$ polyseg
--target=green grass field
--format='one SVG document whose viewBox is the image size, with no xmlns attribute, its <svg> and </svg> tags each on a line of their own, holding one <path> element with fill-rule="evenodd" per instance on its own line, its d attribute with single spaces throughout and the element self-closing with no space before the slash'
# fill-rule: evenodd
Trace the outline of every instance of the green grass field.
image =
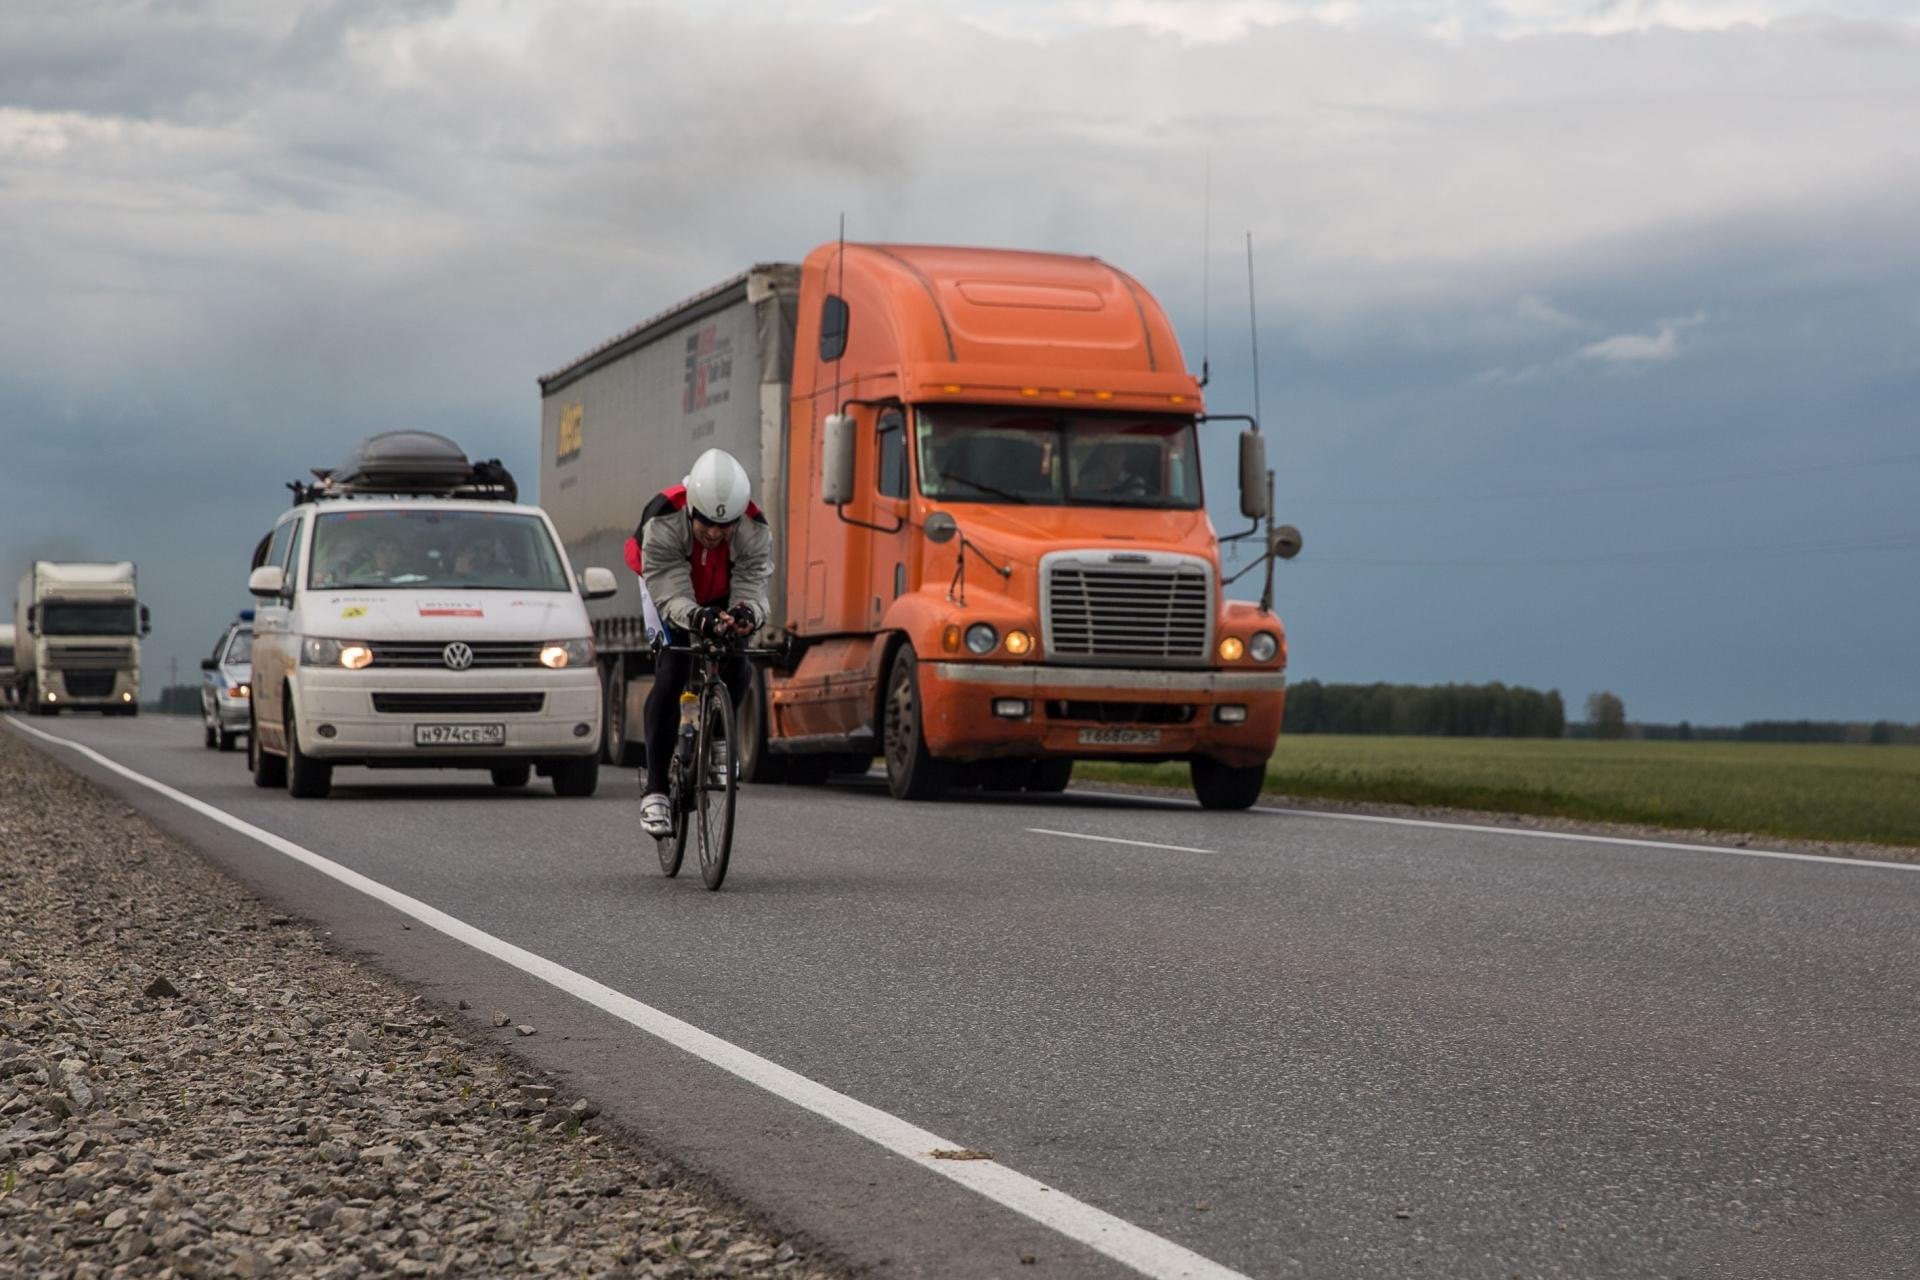
<svg viewBox="0 0 1920 1280">
<path fill-rule="evenodd" d="M 1920 747 L 1311 735 L 1283 736 L 1268 769 L 1268 790 L 1293 796 L 1440 806 L 1676 827 L 1920 846 Z M 1075 777 L 1187 787 L 1187 766 L 1081 765 Z"/>
</svg>

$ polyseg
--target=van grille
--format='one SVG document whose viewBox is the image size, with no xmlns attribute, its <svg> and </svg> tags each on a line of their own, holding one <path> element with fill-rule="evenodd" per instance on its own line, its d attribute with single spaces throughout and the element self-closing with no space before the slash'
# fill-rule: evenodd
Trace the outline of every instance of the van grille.
<svg viewBox="0 0 1920 1280">
<path fill-rule="evenodd" d="M 1212 617 L 1212 582 L 1206 562 L 1168 557 L 1165 563 L 1094 564 L 1091 557 L 1070 554 L 1050 559 L 1046 572 L 1045 651 L 1050 660 L 1072 662 L 1132 661 L 1153 664 L 1204 663 L 1208 657 Z"/>
<path fill-rule="evenodd" d="M 442 641 L 372 642 L 372 666 L 394 668 L 446 668 L 444 650 L 451 640 Z M 540 642 L 466 641 L 473 654 L 471 669 L 489 669 L 539 666 Z"/>
<path fill-rule="evenodd" d="M 375 692 L 371 694 L 373 710 L 378 713 L 407 714 L 523 714 L 538 713 L 544 709 L 545 693 L 493 692 Z"/>
</svg>

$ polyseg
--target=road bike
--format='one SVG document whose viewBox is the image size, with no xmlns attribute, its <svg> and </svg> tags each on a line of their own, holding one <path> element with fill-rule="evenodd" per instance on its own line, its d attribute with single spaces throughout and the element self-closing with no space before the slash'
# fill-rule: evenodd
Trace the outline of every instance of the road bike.
<svg viewBox="0 0 1920 1280">
<path fill-rule="evenodd" d="M 671 834 L 656 838 L 661 871 L 669 878 L 678 876 L 693 827 L 698 827 L 698 863 L 706 889 L 719 890 L 729 868 L 738 781 L 737 712 L 721 671 L 721 661 L 734 654 L 752 660 L 774 656 L 776 650 L 744 648 L 736 636 L 721 640 L 696 635 L 685 645 L 656 645 L 655 653 L 682 652 L 693 657 L 684 695 L 681 725 L 672 747 L 667 792 L 673 828 Z M 692 703 L 692 725 L 687 725 L 688 700 Z"/>
</svg>

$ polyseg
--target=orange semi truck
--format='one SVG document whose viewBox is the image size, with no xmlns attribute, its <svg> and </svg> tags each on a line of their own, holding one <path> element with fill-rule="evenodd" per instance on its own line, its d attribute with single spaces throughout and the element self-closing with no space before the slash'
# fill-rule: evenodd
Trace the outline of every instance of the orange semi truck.
<svg viewBox="0 0 1920 1280">
<path fill-rule="evenodd" d="M 769 637 L 788 657 L 764 672 L 741 716 L 743 771 L 751 781 L 823 782 L 834 771 L 866 772 L 879 754 L 895 797 L 929 799 L 955 783 L 1046 792 L 1065 787 L 1075 760 L 1188 761 L 1201 804 L 1228 810 L 1253 804 L 1282 724 L 1287 648 L 1272 602 L 1272 562 L 1298 551 L 1298 531 L 1271 522 L 1271 481 L 1257 424 L 1240 416 L 1240 499 L 1267 581 L 1261 604 L 1225 599 L 1220 539 L 1204 509 L 1198 437 L 1210 421 L 1164 312 L 1138 280 L 1095 258 L 967 248 L 828 243 L 796 265 L 759 265 L 653 318 L 541 379 L 541 498 L 576 563 L 614 563 L 651 494 L 680 481 L 699 452 L 724 447 L 747 467 L 786 569 L 776 577 Z M 635 761 L 651 660 L 632 578 L 615 598 L 592 605 L 606 700 L 604 756 L 610 764 Z"/>
</svg>

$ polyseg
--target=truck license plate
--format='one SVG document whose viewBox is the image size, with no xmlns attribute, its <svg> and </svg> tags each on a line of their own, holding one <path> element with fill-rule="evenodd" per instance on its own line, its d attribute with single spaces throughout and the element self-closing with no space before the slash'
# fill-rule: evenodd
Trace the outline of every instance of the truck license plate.
<svg viewBox="0 0 1920 1280">
<path fill-rule="evenodd" d="M 480 747 L 505 745 L 505 723 L 488 724 L 415 724 L 415 746 L 431 746 Z"/>
<path fill-rule="evenodd" d="M 1159 729 L 1103 728 L 1085 728 L 1080 731 L 1079 742 L 1083 745 L 1122 746 L 1147 746 L 1160 744 L 1161 736 Z"/>
</svg>

